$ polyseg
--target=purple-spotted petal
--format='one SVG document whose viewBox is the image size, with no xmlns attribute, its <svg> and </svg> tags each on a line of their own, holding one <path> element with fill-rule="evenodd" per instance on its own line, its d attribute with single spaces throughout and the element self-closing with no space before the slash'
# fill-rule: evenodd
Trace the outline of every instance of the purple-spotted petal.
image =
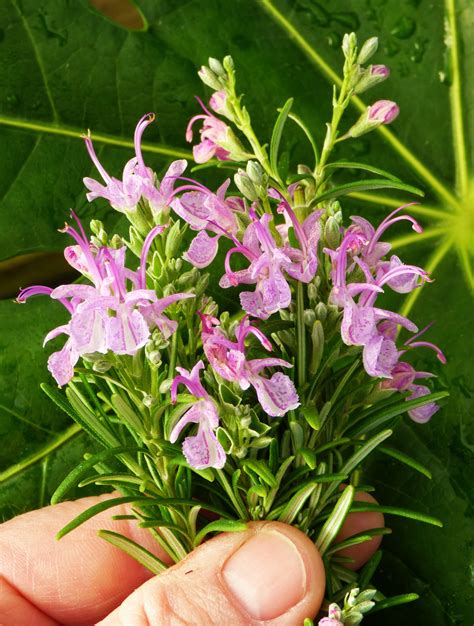
<svg viewBox="0 0 474 626">
<path fill-rule="evenodd" d="M 207 420 L 214 429 L 218 426 L 219 420 L 215 406 L 211 401 L 205 400 L 200 400 L 187 411 L 182 416 L 173 428 L 170 435 L 169 439 L 171 443 L 175 443 L 184 428 L 191 423 L 199 424 L 202 420 Z"/>
<path fill-rule="evenodd" d="M 162 179 L 160 186 L 160 193 L 167 199 L 169 198 L 173 190 L 176 178 L 181 176 L 184 172 L 187 166 L 187 161 L 184 159 L 180 159 L 172 162 L 166 172 Z"/>
<path fill-rule="evenodd" d="M 117 308 L 116 317 L 108 317 L 106 326 L 107 340 L 107 347 L 117 354 L 126 354 L 133 355 L 148 342 L 150 331 L 146 322 L 142 314 L 136 310 L 132 311 L 123 305 Z"/>
<path fill-rule="evenodd" d="M 204 469 L 208 467 L 222 468 L 225 464 L 226 456 L 224 451 L 221 445 L 218 441 L 213 431 L 218 427 L 219 419 L 215 404 L 210 400 L 201 400 L 188 410 L 180 419 L 173 429 L 170 435 L 170 442 L 174 443 L 178 438 L 185 427 L 192 423 L 198 424 L 198 431 L 195 436 L 187 437 L 183 443 L 183 452 L 189 465 L 197 469 Z"/>
<path fill-rule="evenodd" d="M 397 349 L 393 341 L 382 336 L 374 336 L 365 346 L 363 352 L 363 362 L 366 372 L 371 376 L 376 377 L 391 378 L 393 370 L 398 360 L 400 353 Z"/>
<path fill-rule="evenodd" d="M 288 376 L 280 372 L 276 372 L 270 379 L 266 379 L 260 376 L 253 376 L 250 380 L 256 391 L 258 399 L 264 411 L 269 415 L 274 417 L 283 416 L 290 410 L 296 409 L 300 403 L 294 384 Z"/>
<path fill-rule="evenodd" d="M 98 295 L 96 288 L 90 285 L 76 284 L 69 285 L 64 285 L 57 287 L 51 292 L 50 297 L 54 299 L 71 298 L 78 298 L 82 300 L 86 300 L 90 298 L 96 298 Z"/>
<path fill-rule="evenodd" d="M 410 418 L 417 423 L 427 423 L 435 413 L 439 410 L 439 406 L 434 402 L 430 402 L 423 406 L 412 409 L 408 411 Z M 422 385 L 413 385 L 411 394 L 407 397 L 407 401 L 416 399 L 430 394 L 431 390 L 427 387 Z"/>
<path fill-rule="evenodd" d="M 195 469 L 202 470 L 211 467 L 218 469 L 222 469 L 226 461 L 226 455 L 224 450 L 213 431 L 206 424 L 199 426 L 197 435 L 185 439 L 182 447 L 184 455 L 189 465 Z"/>
<path fill-rule="evenodd" d="M 214 259 L 218 250 L 218 236 L 214 237 L 211 237 L 203 230 L 194 238 L 187 252 L 184 253 L 183 258 L 191 263 L 191 264 L 200 269 L 208 266 Z"/>
<path fill-rule="evenodd" d="M 66 384 L 73 378 L 74 372 L 74 366 L 77 362 L 79 358 L 79 355 L 73 347 L 71 340 L 68 340 L 61 350 L 50 355 L 48 362 L 48 369 L 60 387 Z"/>
<path fill-rule="evenodd" d="M 204 163 L 208 161 L 216 154 L 217 148 L 216 144 L 212 140 L 208 139 L 203 139 L 199 144 L 193 147 L 193 157 L 196 163 Z"/>
<path fill-rule="evenodd" d="M 343 340 L 346 345 L 365 345 L 371 338 L 374 334 L 375 330 L 375 316 L 373 307 L 360 307 L 350 304 L 344 308 L 344 312 L 341 327 L 341 335 Z"/>
<path fill-rule="evenodd" d="M 70 334 L 76 348 L 80 354 L 89 354 L 97 352 L 102 353 L 106 353 L 108 348 L 106 334 L 106 325 L 109 319 L 106 306 L 103 301 L 108 299 L 95 298 L 94 300 L 85 302 L 79 305 L 72 317 L 69 326 Z"/>
<path fill-rule="evenodd" d="M 269 367 L 282 367 L 289 368 L 293 367 L 292 364 L 280 358 L 268 357 L 269 358 L 255 359 L 248 362 L 248 366 L 254 374 L 258 374 L 262 369 Z"/>
<path fill-rule="evenodd" d="M 244 291 L 239 294 L 240 303 L 244 311 L 248 314 L 255 317 L 262 319 L 267 319 L 270 314 L 266 311 L 261 294 L 258 292 L 252 292 Z"/>
<path fill-rule="evenodd" d="M 62 334 L 65 334 L 70 335 L 69 325 L 61 325 L 50 331 L 45 337 L 43 343 L 43 348 L 46 344 L 46 343 L 53 339 Z"/>
</svg>

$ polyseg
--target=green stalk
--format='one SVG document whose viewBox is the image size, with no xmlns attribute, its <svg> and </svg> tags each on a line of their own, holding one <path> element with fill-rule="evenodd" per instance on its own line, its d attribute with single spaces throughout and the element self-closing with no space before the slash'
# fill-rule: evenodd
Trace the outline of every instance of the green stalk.
<svg viewBox="0 0 474 626">
<path fill-rule="evenodd" d="M 247 512 L 240 498 L 238 500 L 229 483 L 225 474 L 222 470 L 216 470 L 216 475 L 219 481 L 224 488 L 236 511 L 239 515 L 242 520 L 249 518 Z"/>
<path fill-rule="evenodd" d="M 304 299 L 303 284 L 301 281 L 297 281 L 297 288 L 296 292 L 297 298 L 297 317 L 296 321 L 297 331 L 297 368 L 298 384 L 301 389 L 306 381 L 306 333 L 304 321 Z"/>
</svg>

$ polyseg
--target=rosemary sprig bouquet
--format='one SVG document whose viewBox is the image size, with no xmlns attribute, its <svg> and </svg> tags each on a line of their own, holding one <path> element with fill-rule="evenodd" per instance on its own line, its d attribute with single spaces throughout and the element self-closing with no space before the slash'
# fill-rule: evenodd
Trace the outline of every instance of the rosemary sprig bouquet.
<svg viewBox="0 0 474 626">
<path fill-rule="evenodd" d="M 377 503 L 364 479 L 363 464 L 375 449 L 429 476 L 429 471 L 411 458 L 384 444 L 400 418 L 426 423 L 438 409 L 437 402 L 447 393 L 431 391 L 432 373 L 416 371 L 409 361 L 412 350 L 430 348 L 441 362 L 446 361 L 440 349 L 424 339 L 414 322 L 380 305 L 386 290 L 407 294 L 431 279 L 422 268 L 402 262 L 383 239 L 389 227 L 402 221 L 419 233 L 422 227 L 400 206 L 375 227 L 364 216 L 343 217 L 342 198 L 353 191 L 384 188 L 422 195 L 420 191 L 379 168 L 366 164 L 332 159 L 334 147 L 390 122 L 399 114 L 395 102 L 377 100 L 348 128 L 344 115 L 352 97 L 388 78 L 386 66 L 366 64 L 377 50 L 377 38 L 368 39 L 359 49 L 354 33 L 343 37 L 343 83 L 333 94 L 333 110 L 321 151 L 310 129 L 292 110 L 292 98 L 280 109 L 268 146 L 256 137 L 249 114 L 237 92 L 232 58 L 212 59 L 198 74 L 213 91 L 208 107 L 190 120 L 185 137 L 192 142 L 195 125 L 201 122 L 200 141 L 192 150 L 198 166 L 233 170 L 234 189 L 228 177 L 215 192 L 186 173 L 186 160 L 174 161 L 160 181 L 143 159 L 139 143 L 154 114 L 143 115 L 135 130 L 135 155 L 125 166 L 121 180 L 111 177 L 97 158 L 90 135 L 84 141 L 103 182 L 85 178 L 88 201 L 103 197 L 130 222 L 128 240 L 107 233 L 100 220 L 92 220 L 90 239 L 77 217 L 63 229 L 75 242 L 64 250 L 67 261 L 84 279 L 55 289 L 35 285 L 20 292 L 19 302 L 38 294 L 48 295 L 66 308 L 71 319 L 46 335 L 45 342 L 65 334 L 67 342 L 49 357 L 48 368 L 61 390 L 47 383 L 43 390 L 105 449 L 87 456 L 58 487 L 52 502 L 63 500 L 74 485 L 108 485 L 123 494 L 94 506 L 72 521 L 58 534 L 62 537 L 99 512 L 127 502 L 138 525 L 148 529 L 173 562 L 179 561 L 214 532 L 242 530 L 248 520 L 277 520 L 297 526 L 314 541 L 325 563 L 326 593 L 320 625 L 358 625 L 366 612 L 413 600 L 416 594 L 386 598 L 370 582 L 382 555 L 378 549 L 382 535 L 391 531 L 382 526 L 351 534 L 351 516 L 368 512 L 389 513 L 440 526 L 439 521 L 426 515 Z M 279 157 L 283 132 L 301 131 L 313 150 L 314 162 L 291 171 Z M 167 565 L 140 545 L 111 531 L 100 531 L 103 538 L 127 552 L 153 572 L 160 573 Z M 362 170 L 371 178 L 337 183 L 341 170 Z M 225 290 L 235 295 L 236 306 L 229 312 L 218 298 Z M 219 286 L 209 295 L 210 276 L 219 275 Z M 365 543 L 363 558 L 351 549 Z"/>
</svg>

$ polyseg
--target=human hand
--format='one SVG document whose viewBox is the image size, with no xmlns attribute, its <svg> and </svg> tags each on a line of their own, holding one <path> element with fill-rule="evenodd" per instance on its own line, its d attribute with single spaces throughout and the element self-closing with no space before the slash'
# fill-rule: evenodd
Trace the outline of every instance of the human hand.
<svg viewBox="0 0 474 626">
<path fill-rule="evenodd" d="M 264 624 L 296 626 L 317 613 L 323 598 L 325 583 L 323 563 L 314 545 L 300 530 L 278 522 L 251 522 L 247 531 L 222 534 L 203 544 L 184 560 L 158 576 L 154 576 L 130 557 L 97 536 L 97 530 L 102 528 L 121 533 L 140 543 L 165 561 L 165 556 L 148 532 L 125 520 L 112 521 L 109 512 L 98 515 L 58 542 L 53 536 L 71 519 L 96 502 L 111 496 L 107 495 L 64 503 L 25 514 L 0 525 L 0 626 L 84 626 L 98 623 L 102 626 L 163 626 L 174 624 L 200 626 L 234 626 Z M 127 510 L 116 508 L 115 514 L 125 514 Z"/>
</svg>

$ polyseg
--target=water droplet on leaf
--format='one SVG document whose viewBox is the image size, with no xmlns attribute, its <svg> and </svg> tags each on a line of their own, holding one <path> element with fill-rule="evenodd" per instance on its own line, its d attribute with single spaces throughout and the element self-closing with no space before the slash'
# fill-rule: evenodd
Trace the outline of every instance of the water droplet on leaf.
<svg viewBox="0 0 474 626">
<path fill-rule="evenodd" d="M 416 63 L 420 63 L 423 59 L 424 55 L 426 51 L 428 41 L 426 40 L 417 39 L 414 43 L 414 49 L 410 57 L 411 60 Z"/>
<path fill-rule="evenodd" d="M 399 39 L 407 39 L 411 37 L 414 33 L 416 29 L 416 24 L 415 20 L 407 16 L 401 16 L 392 29 L 390 33 Z"/>
<path fill-rule="evenodd" d="M 326 9 L 319 3 L 313 0 L 298 0 L 297 4 L 303 9 L 304 9 L 307 16 L 311 21 L 321 27 L 328 27 L 330 24 L 330 17 Z"/>
<path fill-rule="evenodd" d="M 388 39 L 385 44 L 384 47 L 384 51 L 387 56 L 392 57 L 396 56 L 400 51 L 400 46 L 397 42 L 392 39 Z"/>
<path fill-rule="evenodd" d="M 13 107 L 19 104 L 19 99 L 17 95 L 15 94 L 10 94 L 5 97 L 7 104 L 11 107 Z"/>
<path fill-rule="evenodd" d="M 328 35 L 327 39 L 328 45 L 333 48 L 338 49 L 340 46 L 342 42 L 342 37 L 336 32 L 332 32 Z"/>
</svg>

